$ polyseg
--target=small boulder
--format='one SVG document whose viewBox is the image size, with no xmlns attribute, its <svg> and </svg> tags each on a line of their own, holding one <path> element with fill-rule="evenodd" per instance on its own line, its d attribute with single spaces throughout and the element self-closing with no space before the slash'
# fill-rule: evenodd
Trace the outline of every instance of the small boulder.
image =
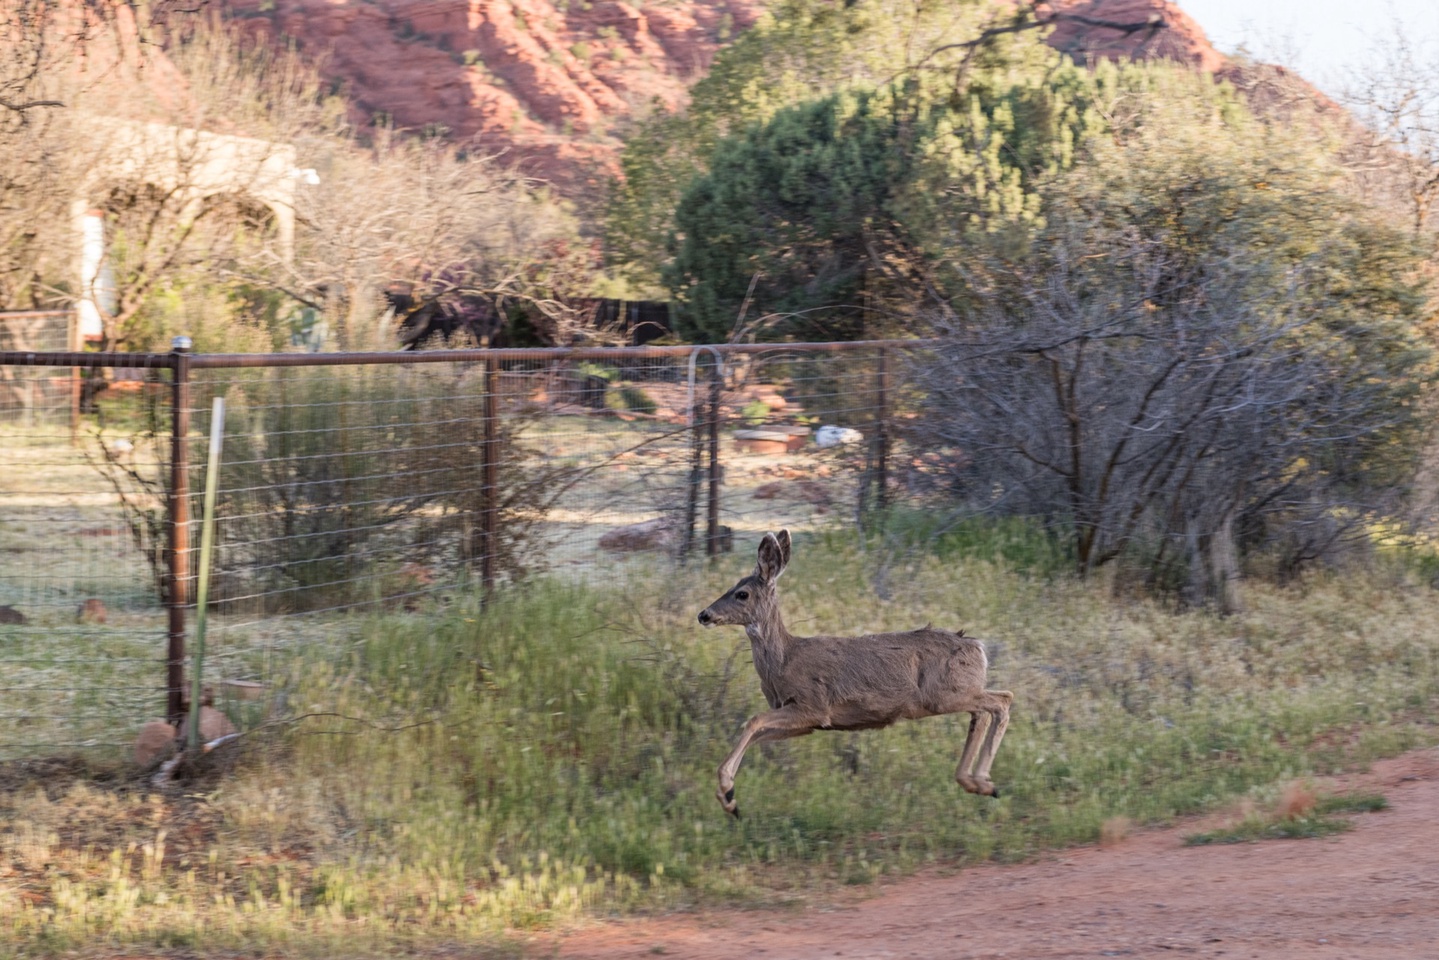
<svg viewBox="0 0 1439 960">
<path fill-rule="evenodd" d="M 104 624 L 107 620 L 108 612 L 103 602 L 97 598 L 87 598 L 79 607 L 77 611 L 77 621 L 86 624 Z"/>
<path fill-rule="evenodd" d="M 760 486 L 755 489 L 753 495 L 753 499 L 764 500 L 770 500 L 778 498 L 783 494 L 785 484 L 779 481 L 771 481 Z"/>
<path fill-rule="evenodd" d="M 201 706 L 200 710 L 199 731 L 202 744 L 239 731 L 224 713 L 210 706 Z M 182 742 L 188 742 L 188 732 L 189 716 L 187 715 L 180 725 L 178 737 Z"/>
<path fill-rule="evenodd" d="M 830 425 L 820 426 L 815 432 L 814 439 L 816 446 L 826 449 L 844 445 L 858 444 L 864 440 L 863 434 L 858 430 Z"/>
<path fill-rule="evenodd" d="M 829 506 L 832 502 L 832 498 L 828 490 L 821 484 L 813 480 L 796 477 L 787 481 L 771 481 L 756 488 L 752 497 L 762 500 L 783 499 L 803 501 L 820 506 Z"/>
<path fill-rule="evenodd" d="M 22 625 L 26 623 L 28 618 L 19 611 L 8 605 L 0 605 L 0 625 Z"/>
<path fill-rule="evenodd" d="M 651 520 L 619 527 L 608 531 L 600 537 L 598 544 L 601 549 L 617 552 L 635 552 L 649 550 L 667 550 L 675 544 L 676 531 L 671 522 L 661 517 Z"/>
<path fill-rule="evenodd" d="M 163 720 L 152 720 L 141 727 L 136 738 L 133 755 L 136 764 L 143 768 L 148 768 L 169 756 L 175 748 L 177 736 L 175 727 Z"/>
<path fill-rule="evenodd" d="M 793 488 L 795 498 L 817 505 L 829 505 L 832 501 L 829 491 L 821 484 L 815 481 L 806 479 L 795 482 Z"/>
</svg>

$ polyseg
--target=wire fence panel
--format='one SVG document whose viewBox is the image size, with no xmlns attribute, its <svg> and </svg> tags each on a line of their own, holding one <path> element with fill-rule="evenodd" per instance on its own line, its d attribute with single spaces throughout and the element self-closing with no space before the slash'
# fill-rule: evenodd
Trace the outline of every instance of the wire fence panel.
<svg viewBox="0 0 1439 960">
<path fill-rule="evenodd" d="M 74 313 L 69 310 L 33 310 L 29 311 L 0 311 L 0 350 L 11 351 L 56 352 L 70 350 L 74 329 Z"/>
<path fill-rule="evenodd" d="M 31 428 L 43 423 L 67 422 L 73 413 L 77 414 L 81 396 L 81 378 L 79 369 L 67 367 L 0 365 L 0 424 L 20 424 Z M 71 311 L 25 311 L 21 312 L 0 312 L 0 351 L 17 352 L 52 353 L 70 349 L 74 339 L 73 315 Z"/>
<path fill-rule="evenodd" d="M 723 523 L 750 536 L 783 526 L 801 530 L 844 518 L 853 520 L 878 503 L 885 400 L 877 349 L 864 351 L 818 354 L 790 348 L 726 358 L 720 402 L 720 458 L 724 467 L 724 495 L 720 502 Z"/>
<path fill-rule="evenodd" d="M 163 467 L 165 450 L 146 439 L 155 433 L 145 421 L 154 417 L 163 435 L 169 424 L 166 371 L 150 369 L 131 389 L 114 391 L 98 403 L 79 432 L 71 433 L 68 409 L 52 417 L 30 416 L 0 391 L 0 759 L 90 748 L 113 749 L 132 740 L 137 725 L 164 711 L 164 612 L 156 577 L 164 569 L 159 557 L 147 556 L 132 524 L 142 503 L 122 497 L 127 474 L 150 475 Z M 44 382 L 47 368 L 10 366 L 0 383 Z M 163 511 L 163 498 L 149 505 Z"/>
<path fill-rule="evenodd" d="M 478 350 L 411 353 L 209 357 L 178 354 L 125 358 L 140 377 L 95 367 L 94 355 L 55 355 L 49 363 L 89 362 L 85 376 L 106 382 L 73 437 L 58 425 L 7 426 L 0 554 L 0 602 L 24 622 L 0 625 L 0 662 L 16 666 L 0 720 L 0 758 L 28 751 L 123 744 L 146 719 L 181 714 L 193 599 L 212 400 L 226 398 L 204 679 L 219 707 L 244 724 L 268 706 L 239 702 L 250 691 L 280 692 L 291 654 L 304 647 L 344 651 L 356 616 L 425 616 L 452 602 L 542 575 L 570 578 L 612 577 L 628 563 L 683 563 L 750 545 L 766 530 L 856 522 L 904 482 L 893 469 L 897 419 L 892 345 L 837 344 L 586 350 Z M 104 612 L 99 621 L 84 608 L 92 598 Z M 44 700 L 52 689 L 65 689 L 70 700 Z"/>
</svg>

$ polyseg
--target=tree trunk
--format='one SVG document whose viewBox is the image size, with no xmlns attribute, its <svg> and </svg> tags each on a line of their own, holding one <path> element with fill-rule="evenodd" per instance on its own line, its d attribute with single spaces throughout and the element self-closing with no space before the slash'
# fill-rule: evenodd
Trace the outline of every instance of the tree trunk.
<svg viewBox="0 0 1439 960">
<path fill-rule="evenodd" d="M 1239 588 L 1240 574 L 1238 550 L 1234 529 L 1236 507 L 1231 506 L 1225 513 L 1219 525 L 1209 538 L 1209 572 L 1211 596 L 1218 611 L 1224 616 L 1242 612 L 1243 606 Z"/>
<path fill-rule="evenodd" d="M 1237 506 L 1230 506 L 1213 530 L 1204 533 L 1199 518 L 1191 518 L 1186 522 L 1185 541 L 1188 563 L 1188 571 L 1181 597 L 1188 606 L 1211 606 L 1223 616 L 1242 612 L 1243 606 L 1239 588 L 1240 570 L 1234 523 Z"/>
</svg>

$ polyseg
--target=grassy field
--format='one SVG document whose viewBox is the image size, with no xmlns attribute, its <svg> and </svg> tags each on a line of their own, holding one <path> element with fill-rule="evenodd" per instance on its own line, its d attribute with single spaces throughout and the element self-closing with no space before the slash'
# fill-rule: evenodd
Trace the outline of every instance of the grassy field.
<svg viewBox="0 0 1439 960">
<path fill-rule="evenodd" d="M 746 819 L 730 821 L 713 798 L 714 770 L 746 716 L 763 707 L 742 632 L 699 629 L 693 615 L 749 564 L 739 555 L 689 577 L 654 568 L 605 586 L 549 578 L 480 611 L 464 601 L 411 614 L 352 620 L 324 653 L 299 650 L 275 685 L 286 693 L 288 721 L 257 728 L 225 769 L 163 792 L 108 768 L 55 764 L 5 768 L 0 793 L 0 955 L 58 952 L 109 943 L 137 949 L 240 946 L 299 956 L 378 954 L 460 941 L 504 946 L 506 934 L 612 912 L 807 900 L 930 864 L 954 868 L 1097 839 L 1107 819 L 1157 823 L 1432 741 L 1439 593 L 1398 560 L 1379 558 L 1366 573 L 1317 574 L 1285 589 L 1249 584 L 1247 614 L 1223 619 L 1128 596 L 1111 585 L 1021 571 L 1000 558 L 1025 551 L 961 538 L 951 550 L 879 558 L 840 536 L 802 538 L 783 584 L 788 625 L 796 632 L 854 632 L 935 624 L 990 638 L 993 686 L 1015 691 L 1014 719 L 993 773 L 1005 796 L 998 802 L 963 794 L 951 779 L 968 717 L 937 718 L 865 734 L 822 734 L 750 751 L 736 788 Z"/>
</svg>

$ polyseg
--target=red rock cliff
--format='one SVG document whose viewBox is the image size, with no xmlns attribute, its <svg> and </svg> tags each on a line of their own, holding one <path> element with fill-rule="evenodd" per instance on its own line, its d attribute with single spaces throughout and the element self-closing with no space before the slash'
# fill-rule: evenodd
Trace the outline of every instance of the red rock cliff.
<svg viewBox="0 0 1439 960">
<path fill-rule="evenodd" d="M 690 82 L 706 70 L 716 51 L 733 35 L 754 23 L 764 0 L 680 0 L 672 5 L 639 8 L 621 0 L 226 0 L 226 13 L 260 33 L 288 36 L 318 58 L 326 73 L 344 82 L 361 122 L 382 114 L 402 128 L 444 127 L 459 138 L 474 136 L 522 161 L 527 171 L 550 180 L 573 197 L 592 195 L 613 172 L 618 146 L 616 127 L 656 100 L 671 107 L 680 103 Z M 1049 38 L 1050 44 L 1078 58 L 1131 56 L 1171 58 L 1214 73 L 1226 64 L 1196 23 L 1169 0 L 1055 0 L 1038 11 L 1056 10 L 1095 21 L 1141 23 L 1158 15 L 1165 27 L 1127 33 L 1076 19 L 1061 19 Z"/>
<path fill-rule="evenodd" d="M 1082 62 L 1096 57 L 1166 59 L 1189 64 L 1210 74 L 1221 70 L 1228 61 L 1212 45 L 1197 22 L 1170 0 L 1061 0 L 1041 5 L 1040 14 L 1061 13 L 1048 41 L 1051 46 Z M 1155 27 L 1130 31 L 1099 25 L 1104 22 L 1130 25 L 1151 22 Z"/>
<path fill-rule="evenodd" d="M 616 125 L 655 100 L 672 107 L 680 103 L 689 83 L 704 71 L 723 42 L 753 23 L 761 8 L 758 0 L 692 0 L 678 5 L 641 10 L 621 0 L 229 0 L 226 13 L 257 31 L 290 37 L 318 57 L 325 72 L 344 82 L 360 121 L 387 115 L 396 126 L 413 129 L 442 126 L 461 139 L 474 136 L 522 160 L 529 171 L 553 180 L 573 194 L 599 186 L 612 171 L 618 143 L 613 134 Z"/>
</svg>

